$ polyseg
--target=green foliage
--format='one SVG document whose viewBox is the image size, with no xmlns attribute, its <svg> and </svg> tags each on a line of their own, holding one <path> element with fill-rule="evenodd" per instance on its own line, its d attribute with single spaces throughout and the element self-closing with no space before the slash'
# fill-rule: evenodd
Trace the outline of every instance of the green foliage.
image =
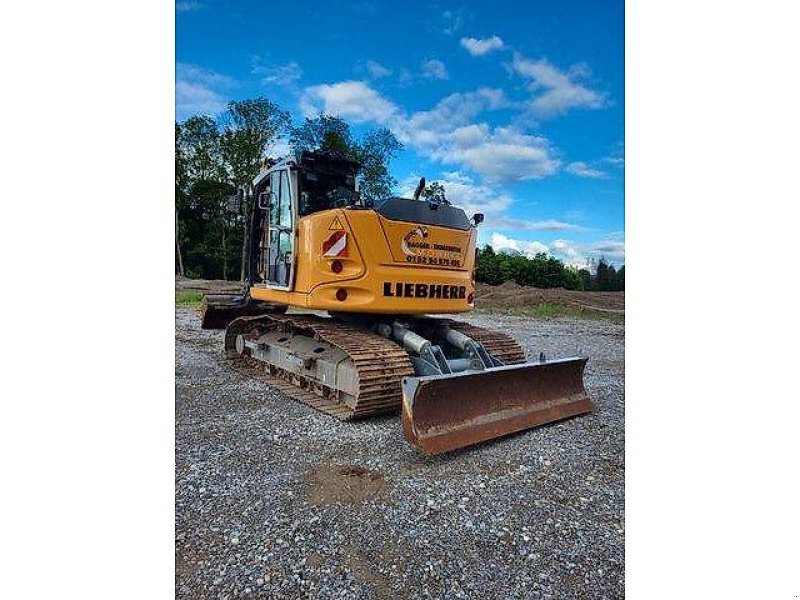
<svg viewBox="0 0 800 600">
<path fill-rule="evenodd" d="M 560 260 L 540 252 L 533 257 L 527 257 L 517 252 L 504 252 L 496 253 L 492 247 L 488 245 L 478 251 L 476 267 L 476 280 L 492 285 L 497 285 L 507 281 L 513 281 L 520 285 L 544 288 L 562 287 L 572 290 L 624 290 L 624 266 L 618 272 L 602 259 L 597 263 L 597 275 L 591 275 L 588 270 L 579 270 L 566 266 Z"/>
<path fill-rule="evenodd" d="M 564 282 L 563 287 L 570 290 L 578 290 L 580 291 L 585 289 L 585 284 L 584 279 L 580 271 L 572 267 L 567 266 L 563 270 L 563 276 Z"/>
<path fill-rule="evenodd" d="M 175 126 L 176 257 L 189 277 L 227 278 L 241 272 L 244 232 L 247 216 L 228 212 L 228 198 L 237 193 L 237 189 L 247 185 L 258 174 L 263 156 L 291 122 L 289 114 L 264 97 L 248 100 L 230 102 L 227 109 L 218 122 L 209 116 L 194 116 Z"/>
<path fill-rule="evenodd" d="M 225 178 L 225 167 L 221 150 L 220 137 L 216 122 L 209 116 L 192 116 L 176 128 L 176 144 L 181 149 L 185 172 L 186 184 L 190 181 L 214 179 L 220 180 Z"/>
<path fill-rule="evenodd" d="M 271 146 L 290 124 L 290 114 L 265 97 L 247 100 L 229 102 L 227 111 L 222 116 L 223 131 L 220 141 L 221 152 L 226 166 L 229 179 L 238 189 L 246 188 L 259 173 L 263 158 Z M 240 237 L 241 242 L 239 268 L 240 279 L 244 281 L 245 271 L 245 256 L 244 231 L 250 218 L 250 206 L 246 205 L 245 211 L 238 220 L 238 226 L 242 229 Z M 224 265 L 225 278 L 227 279 L 227 261 Z M 227 258 L 227 247 L 223 252 Z"/>
<path fill-rule="evenodd" d="M 231 183 L 238 187 L 249 184 L 259 172 L 262 160 L 269 148 L 286 129 L 290 123 L 290 114 L 265 98 L 229 102 L 227 111 L 222 116 L 223 132 L 219 143 Z"/>
<path fill-rule="evenodd" d="M 201 303 L 203 295 L 201 292 L 193 291 L 184 291 L 182 292 L 176 292 L 175 297 L 175 301 L 176 305 L 186 307 L 197 306 Z"/>
<path fill-rule="evenodd" d="M 342 154 L 355 160 L 352 150 L 354 145 L 349 126 L 345 121 L 338 117 L 322 114 L 315 118 L 306 118 L 301 125 L 290 128 L 290 134 L 289 143 L 293 150 L 298 151 L 317 149 Z"/>
<path fill-rule="evenodd" d="M 384 128 L 369 132 L 359 141 L 354 140 L 348 124 L 338 117 L 323 114 L 314 119 L 307 119 L 298 127 L 291 127 L 290 114 L 265 97 L 231 102 L 218 121 L 208 116 L 194 116 L 181 123 L 175 123 L 176 264 L 179 272 L 183 270 L 187 276 L 212 279 L 233 277 L 244 272 L 244 231 L 249 215 L 228 211 L 228 199 L 250 183 L 260 170 L 263 159 L 278 138 L 288 129 L 292 148 L 296 150 L 319 148 L 341 154 L 361 163 L 360 181 L 362 196 L 373 201 L 388 196 L 396 182 L 389 173 L 388 164 L 402 147 L 392 132 Z"/>
<path fill-rule="evenodd" d="M 354 139 L 348 124 L 340 118 L 332 115 L 322 114 L 314 118 L 306 118 L 301 125 L 291 128 L 289 142 L 294 151 L 313 150 L 322 150 L 336 153 L 356 161 L 362 165 L 359 174 L 360 189 L 362 197 L 373 201 L 390 196 L 392 189 L 397 182 L 389 173 L 388 166 L 403 146 L 389 129 L 381 128 L 368 132 L 360 142 Z"/>
<path fill-rule="evenodd" d="M 600 291 L 613 291 L 624 290 L 624 265 L 618 273 L 614 266 L 609 264 L 602 257 L 596 265 L 596 275 L 594 276 L 593 289 Z"/>
<path fill-rule="evenodd" d="M 446 195 L 444 186 L 440 182 L 434 181 L 423 189 L 421 196 L 427 200 L 442 203 L 447 203 Z"/>
<path fill-rule="evenodd" d="M 217 279 L 235 275 L 235 267 L 238 263 L 242 235 L 241 228 L 235 225 L 234 219 L 226 209 L 227 198 L 235 192 L 235 188 L 229 183 L 211 180 L 200 180 L 192 183 L 186 194 L 185 204 L 177 210 L 181 226 L 183 247 L 187 249 L 184 256 L 186 275 L 190 277 Z"/>
<path fill-rule="evenodd" d="M 388 165 L 401 149 L 402 145 L 388 128 L 380 128 L 367 134 L 360 145 L 356 145 L 356 159 L 363 165 L 360 174 L 360 188 L 362 196 L 373 201 L 385 198 L 391 195 L 392 188 L 396 185 L 396 181 L 389 172 Z"/>
</svg>

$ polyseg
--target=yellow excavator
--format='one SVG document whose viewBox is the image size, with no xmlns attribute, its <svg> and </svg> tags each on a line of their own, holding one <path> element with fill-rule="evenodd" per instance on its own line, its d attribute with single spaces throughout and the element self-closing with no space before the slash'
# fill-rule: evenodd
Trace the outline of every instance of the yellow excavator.
<svg viewBox="0 0 800 600">
<path fill-rule="evenodd" d="M 468 216 L 442 197 L 421 199 L 424 178 L 411 198 L 390 197 L 375 203 L 363 198 L 358 189 L 359 164 L 341 156 L 319 151 L 303 151 L 264 165 L 246 197 L 250 204 L 246 252 L 247 277 L 240 294 L 205 296 L 201 307 L 202 328 L 225 328 L 225 352 L 233 365 L 256 377 L 263 377 L 292 397 L 342 421 L 401 410 L 405 438 L 428 455 L 442 453 L 591 411 L 593 406 L 582 384 L 586 357 L 550 359 L 541 354 L 535 362 L 526 362 L 524 349 L 508 335 L 437 315 L 454 315 L 474 308 L 477 227 L 484 215 Z"/>
</svg>

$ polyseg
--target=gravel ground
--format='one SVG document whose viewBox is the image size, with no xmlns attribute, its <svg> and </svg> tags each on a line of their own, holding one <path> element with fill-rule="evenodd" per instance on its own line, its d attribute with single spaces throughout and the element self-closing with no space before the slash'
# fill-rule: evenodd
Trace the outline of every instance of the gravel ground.
<svg viewBox="0 0 800 600">
<path fill-rule="evenodd" d="M 512 333 L 533 357 L 541 350 L 553 357 L 581 352 L 589 356 L 586 384 L 597 408 L 593 413 L 443 456 L 427 458 L 405 442 L 397 416 L 344 424 L 295 402 L 262 383 L 246 379 L 225 365 L 221 355 L 222 332 L 201 330 L 195 310 L 176 311 L 176 598 L 616 598 L 624 596 L 624 326 L 604 321 L 549 319 L 482 314 L 461 319 Z"/>
</svg>

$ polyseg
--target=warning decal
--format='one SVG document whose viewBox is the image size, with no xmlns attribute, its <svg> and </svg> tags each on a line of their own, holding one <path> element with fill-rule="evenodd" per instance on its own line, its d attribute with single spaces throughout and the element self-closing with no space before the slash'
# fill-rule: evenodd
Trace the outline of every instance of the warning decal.
<svg viewBox="0 0 800 600">
<path fill-rule="evenodd" d="M 333 232 L 323 243 L 322 248 L 324 256 L 329 257 L 344 257 L 348 256 L 346 244 L 346 232 L 340 229 Z"/>
<path fill-rule="evenodd" d="M 334 220 L 329 227 L 329 230 L 342 230 L 344 229 L 340 221 L 338 215 Z"/>
</svg>

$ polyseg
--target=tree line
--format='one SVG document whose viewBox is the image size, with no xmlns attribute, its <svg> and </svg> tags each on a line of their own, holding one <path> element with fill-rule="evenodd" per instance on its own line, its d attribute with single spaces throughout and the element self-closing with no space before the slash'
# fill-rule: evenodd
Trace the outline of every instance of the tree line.
<svg viewBox="0 0 800 600">
<path fill-rule="evenodd" d="M 176 269 L 178 274 L 194 278 L 219 279 L 243 279 L 245 270 L 245 238 L 250 206 L 243 198 L 249 185 L 259 172 L 265 157 L 272 153 L 276 142 L 287 138 L 292 151 L 319 149 L 337 153 L 360 163 L 360 195 L 371 200 L 388 196 L 396 182 L 390 175 L 388 164 L 403 147 L 387 127 L 369 131 L 358 140 L 341 118 L 323 114 L 294 125 L 289 113 L 265 97 L 228 103 L 227 110 L 217 118 L 197 115 L 175 124 Z"/>
<path fill-rule="evenodd" d="M 491 285 L 498 285 L 508 281 L 513 281 L 520 285 L 547 288 L 561 287 L 572 290 L 601 291 L 624 291 L 624 266 L 617 269 L 603 258 L 593 263 L 592 269 L 579 269 L 568 266 L 556 258 L 543 253 L 538 253 L 532 257 L 528 257 L 518 252 L 512 251 L 497 252 L 489 244 L 477 251 L 476 280 Z"/>
<path fill-rule="evenodd" d="M 377 200 L 389 196 L 397 182 L 389 173 L 389 164 L 403 146 L 389 129 L 383 128 L 368 131 L 357 139 L 347 122 L 337 117 L 323 114 L 294 124 L 288 112 L 265 97 L 229 102 L 226 111 L 216 118 L 198 115 L 175 123 L 175 150 L 176 270 L 178 274 L 194 278 L 217 279 L 244 279 L 245 238 L 250 206 L 243 199 L 250 183 L 260 171 L 265 157 L 273 153 L 276 142 L 286 138 L 292 151 L 321 150 L 337 153 L 360 163 L 359 186 L 361 195 L 368 200 Z M 530 258 L 515 252 L 495 252 L 489 245 L 477 252 L 476 280 L 494 285 L 513 280 L 521 285 L 541 287 L 563 287 L 576 290 L 624 290 L 624 266 L 618 270 L 601 258 L 592 270 L 567 267 L 557 259 L 542 253 Z M 445 188 L 438 182 L 432 182 L 422 191 L 422 197 L 431 201 L 446 201 Z"/>
</svg>

